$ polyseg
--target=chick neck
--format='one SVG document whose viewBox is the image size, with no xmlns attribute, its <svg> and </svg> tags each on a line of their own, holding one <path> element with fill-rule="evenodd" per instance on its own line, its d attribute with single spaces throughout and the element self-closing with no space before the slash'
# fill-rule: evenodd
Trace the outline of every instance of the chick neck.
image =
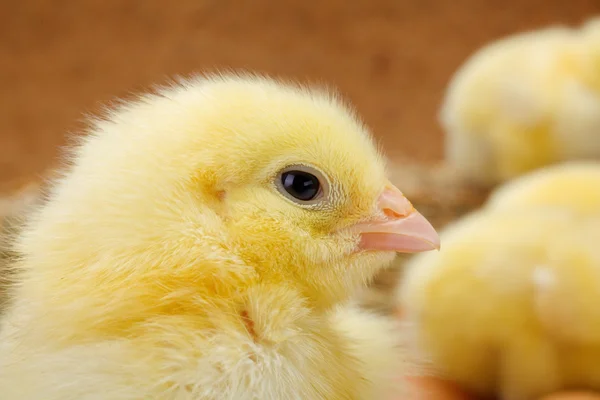
<svg viewBox="0 0 600 400">
<path fill-rule="evenodd" d="M 267 287 L 279 290 L 285 290 L 295 294 L 293 302 L 301 300 L 303 306 L 317 313 L 324 313 L 332 309 L 332 308 L 350 298 L 350 295 L 344 296 L 336 296 L 332 293 L 322 293 L 322 291 L 315 288 L 308 287 L 303 281 L 295 276 L 281 272 L 266 272 L 262 271 L 258 273 L 259 278 L 253 286 L 258 286 Z"/>
</svg>

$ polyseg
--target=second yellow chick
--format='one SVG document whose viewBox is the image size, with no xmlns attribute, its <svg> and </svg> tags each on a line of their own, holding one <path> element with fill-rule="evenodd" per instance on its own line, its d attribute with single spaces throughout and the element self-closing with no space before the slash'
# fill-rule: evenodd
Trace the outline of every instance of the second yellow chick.
<svg viewBox="0 0 600 400">
<path fill-rule="evenodd" d="M 598 184 L 600 180 L 600 163 L 557 165 L 518 179 L 498 189 L 485 207 L 446 227 L 441 235 L 444 246 L 440 253 L 418 255 L 411 260 L 397 294 L 399 303 L 404 313 L 417 359 L 433 368 L 433 373 L 448 378 L 481 395 L 498 396 L 503 400 L 533 400 L 542 395 L 566 388 L 600 389 L 600 246 L 600 210 L 592 204 L 598 204 Z"/>
<path fill-rule="evenodd" d="M 466 178 L 479 184 L 490 186 L 508 180 L 545 165 L 568 160 L 600 157 L 600 18 L 592 18 L 579 28 L 556 26 L 509 36 L 485 46 L 468 59 L 451 80 L 440 113 L 441 124 L 446 132 L 445 159 Z"/>
</svg>

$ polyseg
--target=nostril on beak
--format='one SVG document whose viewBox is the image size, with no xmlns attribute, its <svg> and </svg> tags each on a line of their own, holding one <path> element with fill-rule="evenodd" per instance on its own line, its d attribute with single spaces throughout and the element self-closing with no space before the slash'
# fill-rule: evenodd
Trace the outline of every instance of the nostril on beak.
<svg viewBox="0 0 600 400">
<path fill-rule="evenodd" d="M 404 218 L 416 211 L 410 201 L 396 188 L 392 186 L 387 186 L 380 196 L 378 203 L 380 209 L 386 217 L 393 219 Z"/>
<path fill-rule="evenodd" d="M 390 208 L 384 208 L 383 211 L 384 215 L 389 218 L 402 218 L 408 216 L 399 213 Z"/>
</svg>

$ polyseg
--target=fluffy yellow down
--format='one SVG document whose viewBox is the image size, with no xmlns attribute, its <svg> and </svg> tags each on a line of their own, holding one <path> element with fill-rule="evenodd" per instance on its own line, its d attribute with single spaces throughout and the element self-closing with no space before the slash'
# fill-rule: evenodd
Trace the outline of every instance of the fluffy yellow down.
<svg viewBox="0 0 600 400">
<path fill-rule="evenodd" d="M 522 177 L 497 189 L 486 206 L 444 229 L 441 235 L 443 246 L 439 253 L 418 255 L 408 263 L 406 273 L 397 293 L 399 302 L 405 313 L 410 337 L 418 358 L 434 368 L 435 373 L 448 378 L 481 395 L 496 395 L 502 400 L 533 400 L 544 394 L 565 388 L 588 388 L 600 390 L 600 193 L 600 163 L 583 162 L 552 166 Z"/>
<path fill-rule="evenodd" d="M 497 188 L 488 198 L 486 208 L 495 210 L 502 209 L 508 210 L 530 208 L 537 209 L 546 208 L 550 209 L 559 208 L 564 208 L 590 215 L 600 212 L 600 161 L 570 161 L 559 164 L 543 167 L 509 183 Z"/>
<path fill-rule="evenodd" d="M 448 162 L 466 178 L 479 184 L 492 185 L 505 181 L 542 166 L 566 160 L 600 158 L 600 18 L 588 20 L 580 29 L 558 26 L 513 35 L 496 41 L 484 47 L 467 60 L 451 80 L 440 111 L 440 122 L 446 133 L 445 156 Z"/>
<path fill-rule="evenodd" d="M 377 198 L 387 181 L 383 159 L 361 121 L 331 93 L 248 75 L 229 75 L 190 79 L 123 105 L 96 121 L 75 149 L 63 177 L 54 183 L 46 201 L 33 215 L 16 243 L 23 260 L 12 266 L 19 277 L 11 292 L 11 303 L 0 328 L 0 396 L 2 400 L 263 399 L 380 399 L 390 388 L 390 376 L 398 374 L 400 358 L 395 322 L 348 306 L 351 296 L 394 258 L 394 252 L 356 252 L 358 237 L 342 233 L 344 228 L 375 216 Z M 307 164 L 324 175 L 327 188 L 324 201 L 312 206 L 300 206 L 278 192 L 274 182 L 282 166 Z"/>
</svg>

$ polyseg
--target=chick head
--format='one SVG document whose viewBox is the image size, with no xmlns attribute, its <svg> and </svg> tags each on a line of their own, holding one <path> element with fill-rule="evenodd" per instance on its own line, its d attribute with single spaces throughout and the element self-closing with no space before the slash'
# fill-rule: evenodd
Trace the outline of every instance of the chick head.
<svg viewBox="0 0 600 400">
<path fill-rule="evenodd" d="M 550 165 L 531 172 L 500 186 L 493 191 L 487 202 L 486 209 L 493 210 L 538 209 L 544 208 L 557 209 L 566 209 L 576 213 L 587 215 L 594 215 L 600 207 L 600 163 L 592 160 L 582 160 L 578 161 L 568 161 L 558 164 Z"/>
<path fill-rule="evenodd" d="M 328 92 L 291 85 L 256 76 L 231 75 L 192 79 L 113 110 L 106 119 L 96 122 L 90 134 L 75 149 L 74 165 L 50 195 L 50 200 L 37 219 L 37 228 L 24 235 L 23 249 L 44 249 L 65 255 L 83 265 L 97 267 L 110 259 L 110 267 L 104 276 L 149 274 L 164 287 L 175 288 L 173 276 L 190 283 L 202 276 L 217 285 L 221 281 L 231 286 L 231 271 L 239 271 L 236 290 L 241 289 L 245 278 L 293 285 L 318 306 L 327 307 L 348 297 L 357 286 L 366 282 L 394 258 L 396 252 L 419 252 L 439 247 L 439 239 L 434 229 L 386 177 L 384 161 L 368 132 L 352 112 Z M 211 263 L 217 266 L 208 272 Z"/>
</svg>

